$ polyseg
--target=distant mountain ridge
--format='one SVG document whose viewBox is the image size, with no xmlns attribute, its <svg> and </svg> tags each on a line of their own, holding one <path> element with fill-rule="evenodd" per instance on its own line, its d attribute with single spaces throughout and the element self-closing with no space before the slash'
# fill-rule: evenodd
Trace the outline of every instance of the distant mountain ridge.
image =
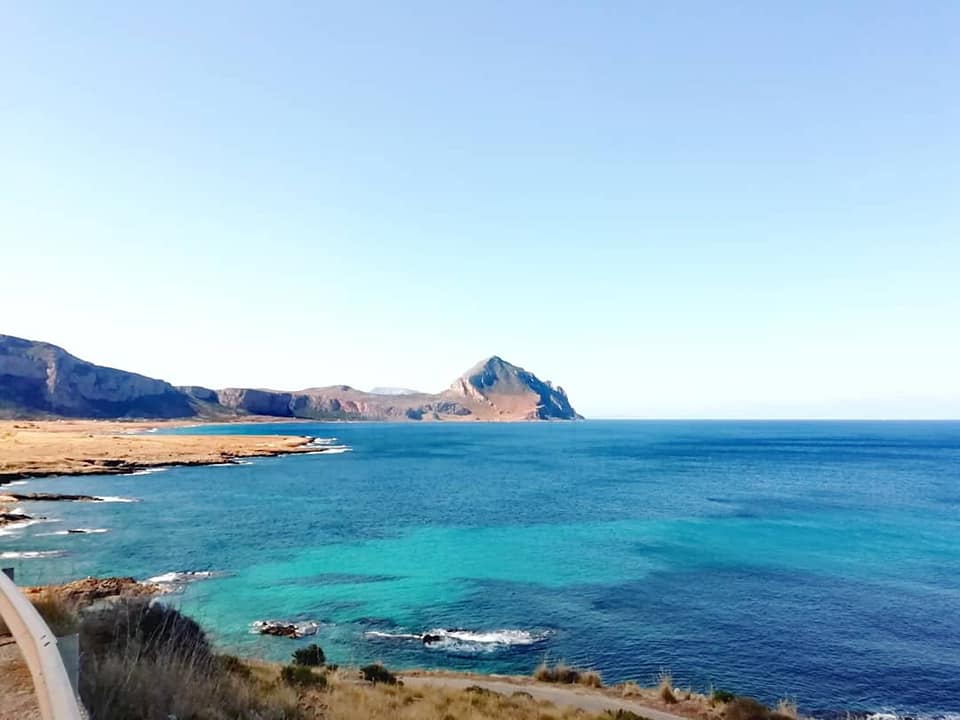
<svg viewBox="0 0 960 720">
<path fill-rule="evenodd" d="M 580 419 L 562 388 L 538 379 L 535 375 L 495 355 L 477 364 L 441 393 L 432 394 L 393 388 L 377 388 L 375 392 L 364 392 L 345 385 L 311 388 L 292 392 L 250 388 L 229 388 L 218 390 L 197 386 L 172 386 L 169 382 L 82 361 L 56 345 L 0 334 L 0 417 L 148 418 L 157 419 L 254 415 L 325 420 L 474 420 L 497 421 Z"/>
</svg>

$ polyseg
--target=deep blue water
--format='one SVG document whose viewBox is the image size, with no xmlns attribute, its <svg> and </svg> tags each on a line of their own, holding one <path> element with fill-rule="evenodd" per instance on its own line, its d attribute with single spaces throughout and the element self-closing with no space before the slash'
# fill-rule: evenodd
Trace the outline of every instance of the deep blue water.
<svg viewBox="0 0 960 720">
<path fill-rule="evenodd" d="M 0 536 L 0 553 L 60 550 L 62 557 L 5 560 L 25 583 L 91 574 L 130 574 L 142 579 L 179 570 L 214 570 L 223 575 L 190 584 L 173 600 L 208 625 L 218 643 L 244 653 L 284 659 L 299 642 L 249 634 L 250 622 L 270 618 L 320 621 L 319 640 L 332 660 L 527 673 L 544 657 L 599 669 L 606 680 L 651 682 L 665 668 L 679 684 L 720 687 L 772 701 L 788 696 L 819 716 L 847 710 L 935 715 L 960 712 L 960 423 L 834 422 L 587 422 L 567 424 L 278 424 L 192 429 L 188 432 L 293 433 L 335 438 L 351 452 L 255 460 L 247 466 L 174 468 L 157 474 L 33 480 L 23 488 L 138 498 L 131 504 L 34 504 L 28 509 L 60 520 Z M 432 647 L 407 637 L 435 628 L 469 630 Z M 67 527 L 108 528 L 106 535 L 49 535 Z"/>
</svg>

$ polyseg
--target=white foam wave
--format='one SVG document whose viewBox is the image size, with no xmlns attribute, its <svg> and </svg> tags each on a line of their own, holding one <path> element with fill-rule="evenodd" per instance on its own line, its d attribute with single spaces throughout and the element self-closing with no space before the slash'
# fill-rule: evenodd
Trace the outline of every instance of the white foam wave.
<svg viewBox="0 0 960 720">
<path fill-rule="evenodd" d="M 419 634 L 399 633 L 389 633 L 377 631 L 369 631 L 364 633 L 364 637 L 380 639 L 401 640 L 413 640 L 422 641 L 423 636 Z"/>
<path fill-rule="evenodd" d="M 451 630 L 433 629 L 426 634 L 460 642 L 509 646 L 532 645 L 546 638 L 546 634 L 537 634 L 524 630 L 505 629 L 485 632 L 475 632 L 464 630 Z"/>
<path fill-rule="evenodd" d="M 36 536 L 63 536 L 75 534 L 101 534 L 109 532 L 109 530 L 105 528 L 74 528 L 71 529 L 39 534 Z"/>
<path fill-rule="evenodd" d="M 3 484 L 9 486 L 22 486 L 27 484 L 29 482 L 26 480 L 13 480 Z"/>
<path fill-rule="evenodd" d="M 150 467 L 141 469 L 128 474 L 134 476 L 138 476 L 155 474 L 169 470 L 169 466 L 160 466 L 156 467 Z"/>
<path fill-rule="evenodd" d="M 47 551 L 10 551 L 0 553 L 0 559 L 31 559 L 46 558 L 61 557 L 65 555 L 65 551 L 59 550 L 51 550 Z"/>
<path fill-rule="evenodd" d="M 422 643 L 426 648 L 461 653 L 492 653 L 512 647 L 533 645 L 546 639 L 548 632 L 537 633 L 518 629 L 503 629 L 488 631 L 473 631 L 461 629 L 448 629 L 436 628 L 421 634 L 403 633 L 389 633 L 377 631 L 365 632 L 364 636 L 369 638 L 408 641 L 414 640 Z"/>
<path fill-rule="evenodd" d="M 44 522 L 44 519 L 31 518 L 22 520 L 14 521 L 7 524 L 0 528 L 0 536 L 12 534 L 21 531 L 30 526 Z"/>
<path fill-rule="evenodd" d="M 309 455 L 316 454 L 338 454 L 352 451 L 352 447 L 341 445 L 337 446 L 328 446 L 323 449 L 314 451 L 308 451 L 304 453 Z"/>
<path fill-rule="evenodd" d="M 173 571 L 149 578 L 146 582 L 162 585 L 182 585 L 188 583 L 215 577 L 218 573 L 211 571 Z"/>
<path fill-rule="evenodd" d="M 337 444 L 337 438 L 334 437 L 330 438 L 321 438 L 317 437 L 319 438 L 314 438 L 305 445 L 308 446 L 329 446 Z"/>
<path fill-rule="evenodd" d="M 113 503 L 132 503 L 141 502 L 135 498 L 131 498 L 112 496 L 100 496 L 96 498 L 96 502 Z"/>
</svg>

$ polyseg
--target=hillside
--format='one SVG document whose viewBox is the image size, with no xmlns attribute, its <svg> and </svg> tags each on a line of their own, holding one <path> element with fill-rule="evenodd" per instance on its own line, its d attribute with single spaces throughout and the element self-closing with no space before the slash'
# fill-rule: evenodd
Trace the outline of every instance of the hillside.
<svg viewBox="0 0 960 720">
<path fill-rule="evenodd" d="M 167 418 L 189 417 L 198 414 L 188 396 L 167 382 L 120 370 L 96 365 L 79 359 L 58 346 L 0 334 L 0 416 L 20 416 L 24 415 L 84 418 L 111 418 L 134 417 Z"/>
<path fill-rule="evenodd" d="M 470 420 L 501 421 L 579 419 L 563 389 L 495 356 L 481 362 L 459 377 L 447 390 L 434 394 L 409 391 L 364 392 L 345 385 L 311 388 L 295 391 L 242 388 L 211 389 L 199 386 L 174 386 L 167 382 L 83 361 L 55 345 L 0 334 L 0 417 L 131 418 L 159 419 L 253 415 L 326 420 Z"/>
</svg>

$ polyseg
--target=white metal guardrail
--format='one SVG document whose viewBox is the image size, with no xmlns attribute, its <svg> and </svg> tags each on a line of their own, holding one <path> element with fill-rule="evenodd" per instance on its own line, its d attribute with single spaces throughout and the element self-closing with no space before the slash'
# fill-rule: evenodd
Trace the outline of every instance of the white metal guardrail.
<svg viewBox="0 0 960 720">
<path fill-rule="evenodd" d="M 57 646 L 57 640 L 35 608 L 20 591 L 10 578 L 0 571 L 0 614 L 14 637 L 31 673 L 41 714 L 44 720 L 82 720 L 83 716 Z"/>
</svg>

